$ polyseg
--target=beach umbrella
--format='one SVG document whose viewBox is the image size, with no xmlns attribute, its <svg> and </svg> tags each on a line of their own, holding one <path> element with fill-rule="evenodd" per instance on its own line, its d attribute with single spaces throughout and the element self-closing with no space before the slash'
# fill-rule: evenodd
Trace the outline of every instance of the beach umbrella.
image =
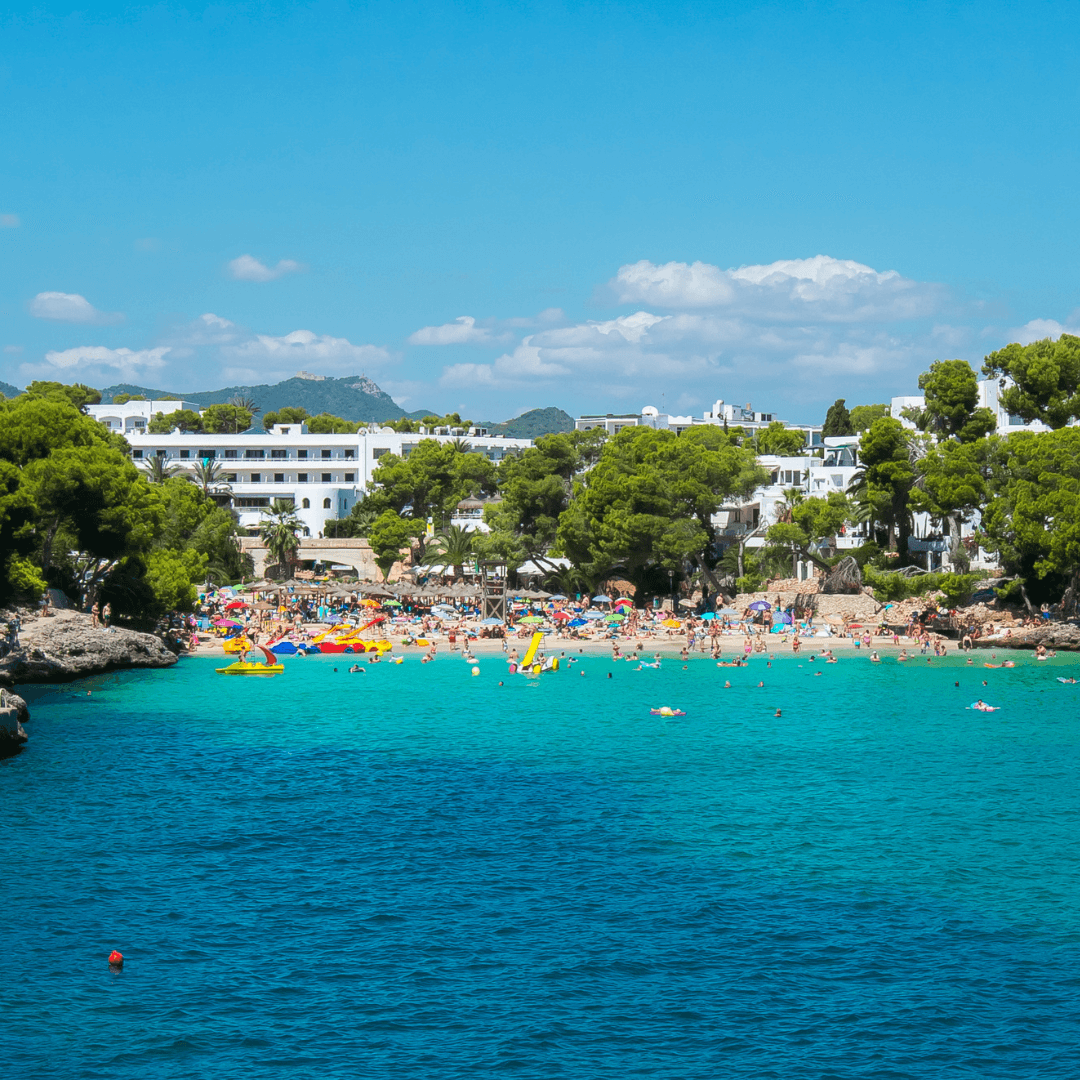
<svg viewBox="0 0 1080 1080">
<path fill-rule="evenodd" d="M 711 612 L 707 612 L 701 616 L 703 621 L 709 621 L 713 620 L 717 617 L 715 613 Z"/>
<path fill-rule="evenodd" d="M 361 601 L 361 606 L 372 608 L 376 608 L 380 606 L 379 602 L 373 599 L 365 599 Z"/>
<path fill-rule="evenodd" d="M 583 617 L 588 620 L 593 620 L 602 619 L 605 617 L 603 612 L 589 610 L 583 613 Z"/>
<path fill-rule="evenodd" d="M 716 613 L 719 615 L 726 616 L 730 616 L 734 615 L 736 616 L 740 614 L 737 610 L 730 608 L 723 608 Z"/>
<path fill-rule="evenodd" d="M 402 606 L 400 602 L 396 600 L 387 600 L 384 606 L 396 607 L 400 607 Z"/>
<path fill-rule="evenodd" d="M 765 601 L 755 601 L 748 605 L 749 609 L 753 611 L 764 611 L 771 610 L 772 605 Z"/>
<path fill-rule="evenodd" d="M 567 625 L 574 628 L 583 626 L 587 625 L 587 621 L 583 618 L 575 618 L 570 620 L 570 621 Z"/>
<path fill-rule="evenodd" d="M 610 603 L 612 599 L 608 596 L 600 594 L 592 598 L 593 602 Z"/>
<path fill-rule="evenodd" d="M 243 625 L 232 620 L 220 619 L 213 620 L 213 625 L 219 627 L 234 628 L 239 629 Z"/>
<path fill-rule="evenodd" d="M 479 625 L 488 626 L 499 626 L 503 625 L 502 621 L 493 617 L 482 619 Z"/>
<path fill-rule="evenodd" d="M 568 599 L 567 595 L 559 594 L 553 594 L 549 599 L 556 601 L 564 601 Z"/>
<path fill-rule="evenodd" d="M 793 621 L 793 616 L 786 612 L 781 612 L 776 615 L 776 621 L 785 624 L 791 624 Z"/>
<path fill-rule="evenodd" d="M 682 625 L 678 620 L 672 619 L 667 619 L 662 621 L 661 625 L 671 628 L 678 628 Z"/>
<path fill-rule="evenodd" d="M 224 606 L 226 611 L 234 609 L 243 608 L 248 606 L 246 602 L 237 600 L 233 600 Z"/>
<path fill-rule="evenodd" d="M 518 622 L 530 624 L 538 624 L 544 622 L 544 619 L 540 616 L 530 615 L 522 618 Z"/>
<path fill-rule="evenodd" d="M 558 611 L 553 614 L 552 618 L 559 621 L 568 621 L 571 617 L 568 612 L 562 611 Z"/>
<path fill-rule="evenodd" d="M 625 620 L 625 616 L 618 614 L 613 614 L 606 615 L 606 621 L 610 623 L 617 623 Z"/>
</svg>

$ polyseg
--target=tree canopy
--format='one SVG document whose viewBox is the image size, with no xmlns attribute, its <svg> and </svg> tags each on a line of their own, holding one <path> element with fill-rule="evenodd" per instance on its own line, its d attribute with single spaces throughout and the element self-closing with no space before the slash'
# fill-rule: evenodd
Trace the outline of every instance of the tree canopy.
<svg viewBox="0 0 1080 1080">
<path fill-rule="evenodd" d="M 1025 345 L 1013 343 L 985 357 L 983 372 L 990 377 L 999 377 L 1012 382 L 1001 390 L 1000 401 L 1010 414 L 1020 416 L 1027 422 L 1040 421 L 1055 431 L 1080 418 L 1080 337 L 1063 333 L 1056 342 L 1048 338 Z"/>
<path fill-rule="evenodd" d="M 978 407 L 978 385 L 977 376 L 967 361 L 957 359 L 948 361 L 935 360 L 928 371 L 920 376 L 918 386 L 925 394 L 925 408 L 916 411 L 914 421 L 920 430 L 931 432 L 945 438 L 954 438 L 963 443 L 970 443 L 984 437 L 996 428 L 995 412 L 985 407 Z"/>
<path fill-rule="evenodd" d="M 850 411 L 851 424 L 856 434 L 867 430 L 876 420 L 890 415 L 890 406 L 887 404 L 855 405 Z"/>
<path fill-rule="evenodd" d="M 215 564 L 224 579 L 236 577 L 243 566 L 237 543 L 234 518 L 185 480 L 162 478 L 159 484 L 151 485 L 145 472 L 132 463 L 126 441 L 83 414 L 70 395 L 49 389 L 0 403 L 0 542 L 4 560 L 0 599 L 37 595 L 46 584 L 63 589 L 80 605 L 99 597 L 109 600 L 118 614 L 149 616 L 195 601 L 194 585 Z"/>
<path fill-rule="evenodd" d="M 601 577 L 619 568 L 635 585 L 638 600 L 668 590 L 668 570 L 681 577 L 688 565 L 696 565 L 710 575 L 717 555 L 712 517 L 727 500 L 747 497 L 766 477 L 751 449 L 738 446 L 733 438 L 713 426 L 701 426 L 682 433 L 640 427 L 626 428 L 604 444 L 598 463 L 581 479 L 575 497 L 561 517 L 557 545 L 590 576 Z"/>
<path fill-rule="evenodd" d="M 846 406 L 845 399 L 837 399 L 827 412 L 822 429 L 822 437 L 838 437 L 854 435 L 855 431 L 850 413 Z"/>
<path fill-rule="evenodd" d="M 806 434 L 800 430 L 787 428 L 782 422 L 774 421 L 766 428 L 756 433 L 755 440 L 758 453 L 782 456 L 796 456 L 804 452 L 807 447 Z"/>
</svg>

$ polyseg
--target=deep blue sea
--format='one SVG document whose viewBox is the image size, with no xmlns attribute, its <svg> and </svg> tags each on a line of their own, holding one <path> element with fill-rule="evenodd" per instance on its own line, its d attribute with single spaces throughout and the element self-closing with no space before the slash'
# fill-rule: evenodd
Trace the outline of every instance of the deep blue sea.
<svg viewBox="0 0 1080 1080">
<path fill-rule="evenodd" d="M 23 688 L 32 710 L 28 748 L 0 765 L 4 856 L 0 895 L 0 1076 L 24 1078 L 461 1078 L 500 1074 L 528 1078 L 1080 1078 L 1080 688 L 1055 681 L 1080 669 L 1072 658 L 991 671 L 956 659 L 875 664 L 855 655 L 829 667 L 789 656 L 741 670 L 667 660 L 658 672 L 596 657 L 537 679 L 506 675 L 502 658 L 482 658 L 477 678 L 459 658 L 422 666 L 417 655 L 351 676 L 342 657 L 286 659 L 286 674 L 265 680 L 217 677 L 212 660 L 184 660 L 171 671 L 112 675 L 61 686 Z M 965 708 L 979 697 L 1002 708 L 990 714 Z M 665 704 L 687 712 L 667 720 L 648 711 Z M 127 958 L 120 974 L 106 964 L 114 947 Z"/>
</svg>

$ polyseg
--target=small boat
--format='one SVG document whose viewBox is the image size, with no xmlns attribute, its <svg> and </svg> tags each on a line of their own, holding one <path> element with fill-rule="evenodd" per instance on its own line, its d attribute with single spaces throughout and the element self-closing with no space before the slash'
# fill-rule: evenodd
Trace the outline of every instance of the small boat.
<svg viewBox="0 0 1080 1080">
<path fill-rule="evenodd" d="M 266 656 L 266 662 L 258 662 L 243 660 L 237 661 L 227 667 L 215 669 L 216 673 L 230 675 L 274 675 L 284 672 L 284 666 L 265 646 L 255 646 Z"/>
</svg>

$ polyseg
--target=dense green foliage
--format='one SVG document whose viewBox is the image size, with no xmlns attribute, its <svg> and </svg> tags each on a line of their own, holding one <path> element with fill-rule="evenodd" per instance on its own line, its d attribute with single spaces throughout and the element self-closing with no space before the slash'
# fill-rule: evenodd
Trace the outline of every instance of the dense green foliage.
<svg viewBox="0 0 1080 1080">
<path fill-rule="evenodd" d="M 758 454 L 764 455 L 795 456 L 803 453 L 807 446 L 806 434 L 802 431 L 788 428 L 781 422 L 773 422 L 765 429 L 755 433 L 754 441 Z"/>
<path fill-rule="evenodd" d="M 372 477 L 377 487 L 366 500 L 372 504 L 370 509 L 389 509 L 423 525 L 430 518 L 437 530 L 446 526 L 458 502 L 471 493 L 494 494 L 497 486 L 495 466 L 482 454 L 463 450 L 453 444 L 425 438 L 406 458 L 391 454 L 383 455 Z"/>
<path fill-rule="evenodd" d="M 859 405 L 852 408 L 850 412 L 851 425 L 857 434 L 867 430 L 876 420 L 890 415 L 890 406 L 886 404 L 874 404 L 870 405 Z"/>
<path fill-rule="evenodd" d="M 410 546 L 413 538 L 423 529 L 418 523 L 403 517 L 393 510 L 387 509 L 380 514 L 369 530 L 369 541 L 375 557 L 376 564 L 382 571 L 385 579 L 395 563 Z"/>
<path fill-rule="evenodd" d="M 942 438 L 951 438 L 963 443 L 970 443 L 984 437 L 996 428 L 996 419 L 992 409 L 977 407 L 978 383 L 976 374 L 965 360 L 933 361 L 929 370 L 919 377 L 919 388 L 924 391 L 925 408 L 912 410 L 911 418 L 920 431 L 928 431 Z"/>
<path fill-rule="evenodd" d="M 617 569 L 633 582 L 639 599 L 669 592 L 668 572 L 680 579 L 688 566 L 697 566 L 716 590 L 712 573 L 716 558 L 716 530 L 711 518 L 727 500 L 748 495 L 766 478 L 751 449 L 743 447 L 717 427 L 701 425 L 681 434 L 641 427 L 626 428 L 604 444 L 598 462 L 576 485 L 575 496 L 560 518 L 557 542 L 562 551 L 591 578 L 605 577 Z"/>
<path fill-rule="evenodd" d="M 54 381 L 41 381 L 35 380 L 28 385 L 25 391 L 27 396 L 69 401 L 73 406 L 81 411 L 85 411 L 85 406 L 100 403 L 102 396 L 101 392 L 93 388 L 80 383 L 69 385 Z"/>
<path fill-rule="evenodd" d="M 1014 343 L 985 357 L 983 371 L 988 376 L 1012 380 L 1013 384 L 1001 389 L 1000 402 L 1011 414 L 1020 416 L 1026 421 L 1040 421 L 1055 430 L 1066 426 L 1080 417 L 1080 337 L 1064 334 L 1055 342 L 1046 338 L 1024 346 Z"/>
<path fill-rule="evenodd" d="M 850 413 L 846 406 L 845 399 L 837 399 L 827 412 L 822 429 L 822 437 L 838 437 L 854 435 L 855 431 Z"/>
<path fill-rule="evenodd" d="M 3 553 L 0 599 L 34 598 L 47 584 L 62 589 L 79 605 L 108 600 L 116 613 L 150 617 L 172 608 L 189 606 L 195 599 L 195 585 L 211 573 L 223 580 L 238 576 L 244 566 L 237 545 L 233 514 L 217 506 L 190 482 L 162 475 L 156 485 L 130 459 L 126 442 L 80 412 L 87 388 L 77 386 L 70 395 L 40 384 L 37 391 L 0 403 L 0 549 Z"/>
<path fill-rule="evenodd" d="M 998 552 L 1006 568 L 1020 577 L 1034 600 L 1056 599 L 1067 586 L 1069 607 L 1075 604 L 1080 583 L 1080 428 L 1068 428 L 1046 433 L 1017 432 L 999 443 L 991 463 L 991 498 L 982 513 L 987 545 Z"/>
</svg>

